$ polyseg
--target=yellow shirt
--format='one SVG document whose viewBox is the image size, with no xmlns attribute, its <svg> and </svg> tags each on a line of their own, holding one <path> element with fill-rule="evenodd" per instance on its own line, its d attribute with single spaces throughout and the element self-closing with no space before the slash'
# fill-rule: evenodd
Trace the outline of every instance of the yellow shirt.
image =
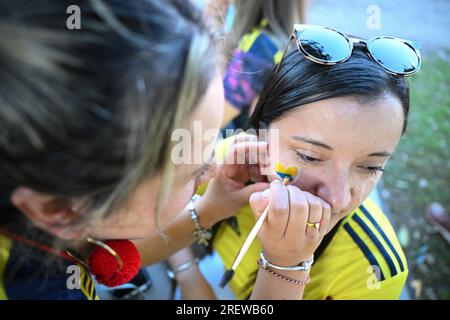
<svg viewBox="0 0 450 320">
<path fill-rule="evenodd" d="M 407 262 L 394 230 L 387 218 L 373 200 L 367 198 L 357 210 L 343 219 L 330 242 L 312 267 L 310 276 L 311 280 L 305 288 L 303 299 L 398 299 L 404 286 L 408 273 Z M 222 223 L 213 241 L 213 247 L 221 257 L 226 269 L 230 268 L 239 249 L 242 245 L 255 222 L 253 214 L 248 204 L 240 209 L 236 216 L 240 236 L 228 223 Z M 256 239 L 245 257 L 239 266 L 230 284 L 232 290 L 238 299 L 245 299 L 251 295 L 258 269 L 257 260 L 262 248 L 260 242 Z M 224 155 L 226 150 L 231 143 L 230 138 L 218 143 L 216 154 L 221 159 Z"/>
</svg>

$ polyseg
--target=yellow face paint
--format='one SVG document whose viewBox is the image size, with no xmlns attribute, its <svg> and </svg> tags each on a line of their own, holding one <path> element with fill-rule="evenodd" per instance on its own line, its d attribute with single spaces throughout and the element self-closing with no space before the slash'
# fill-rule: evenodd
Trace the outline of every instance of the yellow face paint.
<svg viewBox="0 0 450 320">
<path fill-rule="evenodd" d="M 274 165 L 274 170 L 275 174 L 283 180 L 287 177 L 291 183 L 297 176 L 299 171 L 297 167 L 293 165 L 288 166 L 284 166 L 282 163 L 276 162 Z"/>
</svg>

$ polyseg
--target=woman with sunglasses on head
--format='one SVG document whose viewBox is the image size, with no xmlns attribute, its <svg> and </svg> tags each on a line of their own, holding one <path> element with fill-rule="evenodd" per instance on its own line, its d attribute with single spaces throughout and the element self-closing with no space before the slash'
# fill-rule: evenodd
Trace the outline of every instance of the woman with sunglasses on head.
<svg viewBox="0 0 450 320">
<path fill-rule="evenodd" d="M 218 169 L 218 178 L 211 182 L 220 192 L 213 192 L 196 203 L 198 216 L 193 221 L 187 206 L 196 188 L 208 171 L 203 159 L 198 163 L 176 163 L 172 157 L 174 142 L 171 137 L 177 128 L 192 133 L 196 122 L 202 123 L 201 134 L 213 129 L 217 131 L 222 117 L 223 93 L 221 77 L 218 73 L 213 38 L 202 22 L 202 15 L 185 0 L 81 1 L 37 1 L 5 1 L 0 4 L 0 187 L 0 299 L 96 299 L 95 289 L 88 271 L 96 275 L 96 280 L 113 287 L 130 280 L 139 268 L 139 255 L 129 239 L 156 237 L 146 251 L 156 261 L 164 258 L 195 241 L 194 235 L 207 235 L 206 227 L 232 214 L 237 206 L 247 204 L 250 193 L 265 189 L 267 182 L 248 186 L 240 182 L 242 178 L 221 165 Z M 203 155 L 210 155 L 214 141 L 203 141 L 191 149 Z M 79 12 L 80 29 L 68 29 Z M 241 165 L 239 171 L 245 173 L 248 167 Z"/>
<path fill-rule="evenodd" d="M 421 58 L 417 43 L 389 37 L 379 37 L 367 41 L 348 37 L 334 30 L 318 26 L 296 25 L 291 40 L 295 40 L 297 48 L 285 55 L 265 86 L 250 122 L 251 129 L 269 129 L 268 145 L 271 167 L 276 162 L 298 166 L 300 173 L 292 185 L 284 186 L 271 173 L 266 177 L 271 186 L 269 190 L 251 195 L 250 204 L 240 209 L 236 215 L 237 223 L 221 223 L 214 237 L 213 246 L 222 259 L 225 268 L 229 269 L 258 217 L 269 204 L 268 217 L 259 234 L 259 241 L 255 241 L 236 270 L 230 284 L 236 298 L 280 299 L 398 299 L 404 286 L 408 273 L 407 262 L 394 230 L 386 216 L 369 195 L 379 180 L 390 157 L 406 129 L 409 106 L 409 89 L 405 77 L 419 71 Z M 310 270 L 299 272 L 299 266 L 314 260 Z M 222 151 L 231 143 L 224 141 L 218 148 Z M 293 281 L 309 280 L 306 286 Z"/>
</svg>

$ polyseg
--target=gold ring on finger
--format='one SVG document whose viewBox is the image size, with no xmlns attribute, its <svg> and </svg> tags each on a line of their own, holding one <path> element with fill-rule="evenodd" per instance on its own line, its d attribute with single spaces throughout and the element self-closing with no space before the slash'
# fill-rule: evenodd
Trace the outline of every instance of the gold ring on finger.
<svg viewBox="0 0 450 320">
<path fill-rule="evenodd" d="M 319 229 L 320 226 L 320 222 L 313 223 L 309 222 L 307 222 L 307 226 L 309 227 L 313 227 L 314 228 Z"/>
</svg>

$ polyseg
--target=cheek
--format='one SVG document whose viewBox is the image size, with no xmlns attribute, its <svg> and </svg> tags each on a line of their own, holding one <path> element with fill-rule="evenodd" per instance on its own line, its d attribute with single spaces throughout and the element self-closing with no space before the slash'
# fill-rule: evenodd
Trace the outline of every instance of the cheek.
<svg viewBox="0 0 450 320">
<path fill-rule="evenodd" d="M 320 168 L 306 168 L 299 166 L 300 172 L 297 178 L 293 183 L 294 185 L 298 187 L 302 190 L 315 194 L 317 187 L 323 179 L 324 174 L 321 172 Z"/>
<path fill-rule="evenodd" d="M 351 212 L 358 207 L 361 203 L 365 201 L 372 191 L 373 191 L 381 176 L 373 177 L 362 177 L 357 174 L 353 177 L 350 173 L 350 177 L 347 182 L 347 186 L 350 191 L 351 200 L 346 211 Z M 300 172 L 299 177 L 292 183 L 302 190 L 317 195 L 318 188 L 322 185 L 327 185 L 330 189 L 328 173 L 324 167 L 311 167 L 299 166 Z"/>
<path fill-rule="evenodd" d="M 161 226 L 164 226 L 172 221 L 186 206 L 189 202 L 194 192 L 195 188 L 195 180 L 192 180 L 183 186 L 174 186 L 171 191 L 171 194 L 167 200 L 161 211 L 160 218 L 160 222 Z"/>
<path fill-rule="evenodd" d="M 345 211 L 343 211 L 339 217 L 340 220 L 345 217 L 349 214 L 353 212 L 368 198 L 371 193 L 375 188 L 381 176 L 377 177 L 372 177 L 360 179 L 356 182 L 352 182 L 352 190 L 351 201 Z"/>
<path fill-rule="evenodd" d="M 376 184 L 377 184 L 381 177 L 381 174 L 380 176 L 374 177 L 370 177 L 362 180 L 355 184 L 354 189 L 354 196 L 358 202 L 358 205 L 365 201 L 370 194 L 375 188 Z"/>
<path fill-rule="evenodd" d="M 299 177 L 300 178 L 303 168 L 299 165 L 299 161 L 293 152 L 283 148 L 279 149 L 279 151 L 275 151 L 272 143 L 269 148 L 270 160 L 267 166 L 260 167 L 262 175 L 267 175 L 268 182 L 271 182 L 279 178 L 274 172 L 275 164 L 280 163 L 286 167 L 290 166 L 294 166 L 299 169 L 299 173 L 296 178 L 297 181 Z"/>
</svg>

